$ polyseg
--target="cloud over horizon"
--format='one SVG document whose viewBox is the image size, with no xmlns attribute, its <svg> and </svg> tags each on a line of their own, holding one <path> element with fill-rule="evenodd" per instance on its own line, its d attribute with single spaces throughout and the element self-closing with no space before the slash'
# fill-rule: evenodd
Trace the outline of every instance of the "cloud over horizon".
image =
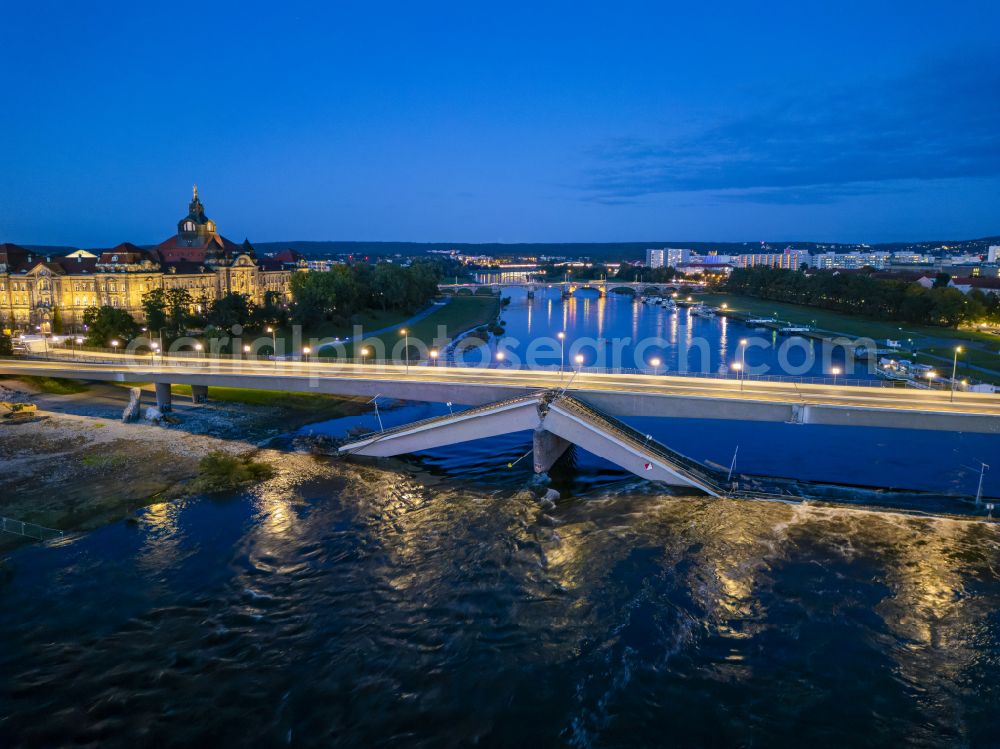
<svg viewBox="0 0 1000 749">
<path fill-rule="evenodd" d="M 669 137 L 629 136 L 602 143 L 592 154 L 598 162 L 587 171 L 579 187 L 585 191 L 587 200 L 613 205 L 656 194 L 683 192 L 712 192 L 725 201 L 789 204 L 830 203 L 847 196 L 905 190 L 905 182 L 960 178 L 994 177 L 1000 174 L 1000 66 L 985 52 L 929 62 L 893 79 L 873 80 L 816 91 L 762 98 L 759 110 L 689 124 L 693 134 Z"/>
</svg>

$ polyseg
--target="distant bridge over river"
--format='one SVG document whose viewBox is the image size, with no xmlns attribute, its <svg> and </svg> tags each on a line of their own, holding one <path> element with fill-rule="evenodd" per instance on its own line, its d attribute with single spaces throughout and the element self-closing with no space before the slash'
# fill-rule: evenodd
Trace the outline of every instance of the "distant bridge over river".
<svg viewBox="0 0 1000 749">
<path fill-rule="evenodd" d="M 596 290 L 603 298 L 609 293 L 621 293 L 639 296 L 665 296 L 675 292 L 704 290 L 705 283 L 690 281 L 662 283 L 648 282 L 629 282 L 612 279 L 588 280 L 543 281 L 523 280 L 504 282 L 438 284 L 441 292 L 455 294 L 464 291 L 475 293 L 481 290 L 489 290 L 493 293 L 499 293 L 502 288 L 526 288 L 529 296 L 533 296 L 539 290 L 558 287 L 563 297 L 570 297 L 579 290 Z"/>
</svg>

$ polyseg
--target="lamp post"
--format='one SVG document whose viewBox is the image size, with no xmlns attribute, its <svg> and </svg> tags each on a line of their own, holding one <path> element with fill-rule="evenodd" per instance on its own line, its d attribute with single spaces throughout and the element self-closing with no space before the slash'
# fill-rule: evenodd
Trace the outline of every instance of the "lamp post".
<svg viewBox="0 0 1000 749">
<path fill-rule="evenodd" d="M 362 365 L 366 364 L 365 363 L 365 359 L 369 353 L 369 349 L 366 347 L 362 347 L 360 350 L 361 359 L 362 361 Z"/>
<path fill-rule="evenodd" d="M 735 362 L 730 365 L 732 369 L 737 372 L 738 379 L 740 384 L 740 391 L 743 392 L 743 379 L 742 374 L 743 366 L 741 362 Z"/>
<path fill-rule="evenodd" d="M 276 338 L 276 330 L 273 326 L 269 326 L 266 328 L 266 332 L 270 333 L 272 337 L 272 357 L 275 363 L 275 367 L 277 368 L 277 361 Z"/>
<path fill-rule="evenodd" d="M 653 357 L 650 361 L 650 365 L 654 368 L 654 376 L 658 375 L 658 369 L 661 363 L 661 359 L 657 357 Z"/>
<path fill-rule="evenodd" d="M 498 366 L 501 365 L 505 358 L 505 354 L 503 351 L 500 351 L 496 352 L 495 357 L 498 363 Z"/>
<path fill-rule="evenodd" d="M 842 368 L 834 366 L 831 370 L 833 377 L 835 387 L 837 384 L 837 378 L 842 372 Z"/>
<path fill-rule="evenodd" d="M 577 365 L 577 374 L 582 370 L 582 365 L 584 361 L 584 356 L 581 354 L 577 354 L 574 358 Z"/>
<path fill-rule="evenodd" d="M 117 354 L 117 349 L 119 345 L 119 341 L 116 339 L 111 340 L 111 345 L 115 354 Z"/>
<path fill-rule="evenodd" d="M 159 347 L 159 344 L 155 342 L 151 342 L 150 346 L 151 364 L 155 359 L 155 354 Z"/>
<path fill-rule="evenodd" d="M 76 346 L 82 345 L 84 339 L 81 337 L 76 337 L 73 339 L 75 346 L 74 344 L 73 354 L 75 360 L 76 358 Z"/>
<path fill-rule="evenodd" d="M 748 341 L 745 337 L 739 340 L 740 354 L 740 363 L 741 365 L 740 370 L 742 371 L 746 369 L 745 360 L 745 354 Z"/>
<path fill-rule="evenodd" d="M 933 381 L 936 376 L 936 372 L 929 370 L 925 375 L 926 379 L 928 380 L 929 388 L 933 390 Z"/>
<path fill-rule="evenodd" d="M 203 349 L 203 344 L 199 343 L 195 343 L 194 347 L 196 352 L 196 356 L 199 358 L 204 358 Z"/>
<path fill-rule="evenodd" d="M 954 402 L 954 397 L 956 385 L 957 363 L 957 357 L 963 350 L 961 346 L 956 346 L 954 350 L 953 367 L 951 378 L 951 387 L 950 400 Z"/>
<path fill-rule="evenodd" d="M 561 347 L 560 376 L 560 382 L 562 379 L 564 370 L 565 362 L 565 339 L 566 335 L 564 331 L 559 331 L 557 334 L 557 338 L 559 339 Z"/>
<path fill-rule="evenodd" d="M 311 348 L 308 346 L 304 346 L 302 350 L 304 359 L 304 361 L 308 361 L 309 354 L 311 353 Z"/>
<path fill-rule="evenodd" d="M 432 349 L 429 351 L 429 355 L 435 367 L 437 365 L 437 361 L 439 354 L 438 349 Z"/>
<path fill-rule="evenodd" d="M 244 358 L 249 358 L 249 354 L 251 350 L 251 346 L 248 344 L 244 344 L 243 347 Z"/>
<path fill-rule="evenodd" d="M 404 352 L 403 352 L 406 371 L 408 375 L 409 366 L 408 345 L 408 329 L 404 328 L 400 332 L 404 337 Z"/>
</svg>

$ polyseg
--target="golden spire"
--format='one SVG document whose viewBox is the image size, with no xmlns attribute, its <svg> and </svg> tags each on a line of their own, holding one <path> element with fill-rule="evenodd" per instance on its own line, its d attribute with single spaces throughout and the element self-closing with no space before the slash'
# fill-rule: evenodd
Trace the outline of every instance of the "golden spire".
<svg viewBox="0 0 1000 749">
<path fill-rule="evenodd" d="M 193 200 L 196 201 L 198 200 L 198 189 L 196 184 L 194 184 L 193 187 Z"/>
</svg>

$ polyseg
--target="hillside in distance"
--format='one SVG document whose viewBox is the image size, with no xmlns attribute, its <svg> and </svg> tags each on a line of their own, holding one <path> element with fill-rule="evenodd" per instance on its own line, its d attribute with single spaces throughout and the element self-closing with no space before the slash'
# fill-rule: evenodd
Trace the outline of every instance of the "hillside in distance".
<svg viewBox="0 0 1000 749">
<path fill-rule="evenodd" d="M 1000 244 L 1000 236 L 975 239 L 884 243 L 870 245 L 797 241 L 695 242 L 676 240 L 657 240 L 642 242 L 587 243 L 489 243 L 322 241 L 294 241 L 253 243 L 259 252 L 268 253 L 290 248 L 298 251 L 309 257 L 324 257 L 352 255 L 358 258 L 384 256 L 413 256 L 431 252 L 454 251 L 468 255 L 487 255 L 495 257 L 518 256 L 585 258 L 597 261 L 645 259 L 645 249 L 668 247 L 692 249 L 702 253 L 716 251 L 721 254 L 738 254 L 760 252 L 779 252 L 789 248 L 819 252 L 884 251 L 888 252 L 910 250 L 923 253 L 939 252 L 980 253 L 985 254 L 989 246 Z"/>
<path fill-rule="evenodd" d="M 454 251 L 467 255 L 485 255 L 495 257 L 538 257 L 587 258 L 594 261 L 645 260 L 645 249 L 669 247 L 690 249 L 703 253 L 715 251 L 721 254 L 739 254 L 761 252 L 781 252 L 787 248 L 820 252 L 884 251 L 888 252 L 908 250 L 921 253 L 977 253 L 985 255 L 989 246 L 1000 245 L 1000 235 L 975 239 L 884 243 L 868 245 L 861 244 L 797 241 L 694 242 L 679 240 L 655 240 L 640 242 L 585 243 L 497 243 L 322 241 L 297 240 L 270 242 L 251 242 L 260 254 L 272 254 L 284 249 L 293 249 L 310 258 L 353 256 L 358 259 L 394 256 L 416 256 L 432 252 Z M 65 246 L 23 244 L 27 248 L 46 255 L 59 256 L 80 248 Z M 102 248 L 82 248 L 97 252 Z M 154 245 L 141 245 L 148 248 Z"/>
</svg>

